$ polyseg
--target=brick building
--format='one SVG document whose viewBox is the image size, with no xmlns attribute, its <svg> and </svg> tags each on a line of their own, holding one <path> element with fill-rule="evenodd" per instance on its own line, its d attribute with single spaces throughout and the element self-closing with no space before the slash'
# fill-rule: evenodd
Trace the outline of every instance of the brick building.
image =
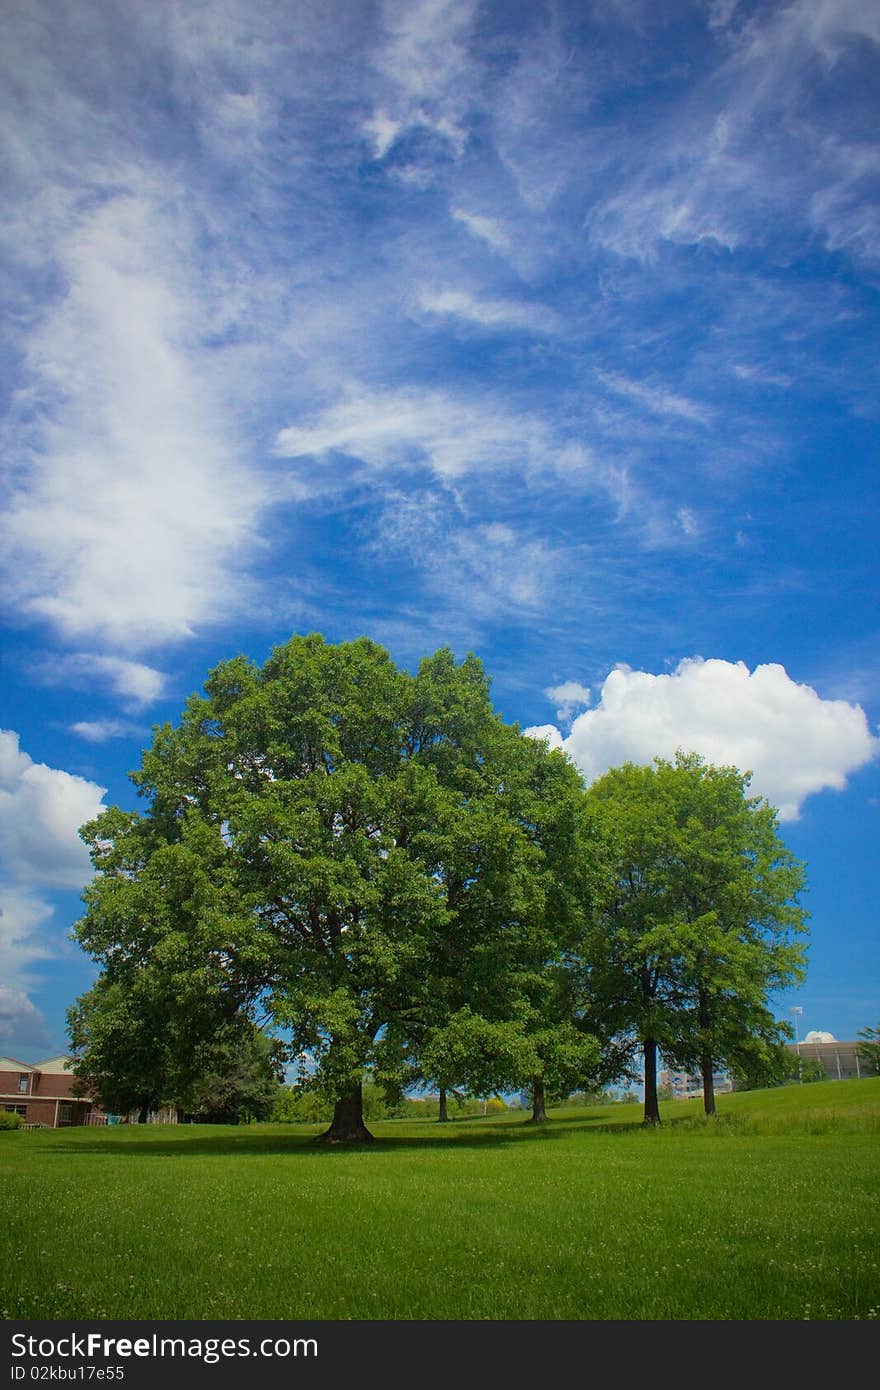
<svg viewBox="0 0 880 1390">
<path fill-rule="evenodd" d="M 0 1109 L 18 1113 L 25 1124 L 37 1124 L 53 1128 L 103 1122 L 105 1117 L 98 1106 L 89 1097 L 78 1097 L 73 1094 L 74 1077 L 66 1068 L 67 1057 L 60 1054 L 33 1065 L 6 1057 L 0 1057 Z"/>
</svg>

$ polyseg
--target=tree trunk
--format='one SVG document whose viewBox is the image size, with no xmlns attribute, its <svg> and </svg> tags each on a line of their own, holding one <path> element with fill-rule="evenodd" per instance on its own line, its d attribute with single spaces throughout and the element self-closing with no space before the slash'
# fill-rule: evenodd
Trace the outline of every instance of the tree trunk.
<svg viewBox="0 0 880 1390">
<path fill-rule="evenodd" d="M 529 1122 L 537 1124 L 547 1122 L 544 1082 L 536 1076 L 533 1080 L 533 1089 L 532 1114 Z"/>
<path fill-rule="evenodd" d="M 317 1142 L 334 1143 L 363 1143 L 372 1142 L 374 1137 L 365 1126 L 363 1116 L 362 1082 L 359 1078 L 350 1084 L 349 1089 L 336 1100 L 333 1119 L 329 1128 L 317 1137 Z"/>
<path fill-rule="evenodd" d="M 647 1039 L 643 1043 L 644 1055 L 644 1110 L 643 1125 L 657 1125 L 661 1124 L 657 1091 L 657 1054 L 658 1046 L 655 1040 Z"/>
<path fill-rule="evenodd" d="M 711 1047 L 711 1017 L 710 996 L 708 990 L 701 985 L 699 992 L 698 1011 L 698 1022 L 701 1034 L 700 1070 L 701 1068 L 704 1105 L 705 1115 L 714 1115 L 716 1111 L 714 1086 L 713 1059 Z"/>
<path fill-rule="evenodd" d="M 439 1090 L 439 1122 L 448 1122 L 449 1118 L 447 1104 L 447 1090 L 443 1086 Z"/>
<path fill-rule="evenodd" d="M 700 1060 L 702 1077 L 704 1108 L 704 1114 L 709 1115 L 715 1115 L 716 1109 L 714 1087 L 714 1080 L 713 1057 L 707 1053 L 702 1053 Z"/>
</svg>

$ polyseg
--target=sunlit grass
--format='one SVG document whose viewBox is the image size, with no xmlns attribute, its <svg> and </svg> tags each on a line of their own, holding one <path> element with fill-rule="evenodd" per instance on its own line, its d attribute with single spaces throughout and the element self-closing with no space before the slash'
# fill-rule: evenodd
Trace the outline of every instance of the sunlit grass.
<svg viewBox="0 0 880 1390">
<path fill-rule="evenodd" d="M 328 1150 L 311 1142 L 321 1126 L 147 1127 L 17 1133 L 0 1136 L 0 1315 L 19 1318 L 370 1319 L 736 1319 L 869 1318 L 880 1310 L 880 1169 L 877 1140 L 880 1078 L 721 1097 L 718 1121 L 702 1122 L 695 1102 L 666 1103 L 660 1132 L 642 1130 L 638 1106 L 555 1112 L 543 1129 L 526 1126 L 520 1114 L 439 1124 L 389 1121 L 373 1126 L 380 1142 L 365 1150 Z"/>
</svg>

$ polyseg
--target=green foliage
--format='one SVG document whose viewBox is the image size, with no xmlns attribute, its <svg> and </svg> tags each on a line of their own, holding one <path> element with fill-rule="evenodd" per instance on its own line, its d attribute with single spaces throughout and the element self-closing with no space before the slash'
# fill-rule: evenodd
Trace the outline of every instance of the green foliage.
<svg viewBox="0 0 880 1390">
<path fill-rule="evenodd" d="M 390 1120 L 435 1121 L 438 1117 L 438 1099 L 437 1095 L 423 1096 L 388 1096 L 381 1086 L 368 1082 L 363 1087 L 363 1112 L 365 1121 Z M 332 1116 L 332 1104 L 315 1092 L 283 1085 L 279 1090 L 270 1118 L 274 1123 L 316 1123 L 328 1121 Z M 501 1113 L 508 1109 L 504 1100 L 496 1095 L 486 1098 L 465 1095 L 457 1091 L 449 1095 L 449 1110 L 453 1119 Z"/>
<path fill-rule="evenodd" d="M 70 1022 L 80 1074 L 130 1095 L 150 1077 L 165 1097 L 200 1075 L 197 1053 L 261 1007 L 290 1035 L 293 1054 L 311 1059 L 301 1082 L 331 1099 L 347 1094 L 371 1068 L 388 1091 L 410 1081 L 428 1037 L 466 1007 L 489 1022 L 512 1018 L 526 983 L 554 955 L 556 926 L 575 899 L 559 870 L 573 834 L 581 781 L 567 760 L 504 724 L 492 710 L 483 668 L 472 655 L 458 665 L 447 649 L 423 661 L 415 675 L 396 669 L 387 652 L 366 638 L 332 647 L 314 633 L 277 648 L 261 668 L 238 656 L 211 671 L 202 696 L 189 699 L 179 726 L 159 728 L 133 779 L 148 808 L 140 815 L 111 808 L 83 830 L 96 871 L 75 936 L 103 969 L 95 997 L 81 1001 Z M 102 1038 L 109 1033 L 122 1049 L 118 1065 Z M 125 1016 L 138 1022 L 127 1045 Z"/>
<path fill-rule="evenodd" d="M 734 768 L 712 767 L 696 754 L 677 753 L 674 763 L 658 758 L 651 767 L 624 766 L 610 770 L 586 794 L 606 853 L 605 878 L 597 896 L 589 955 L 592 987 L 605 1007 L 607 1022 L 653 1056 L 659 1048 L 672 1065 L 686 1067 L 753 1064 L 756 1052 L 772 1050 L 788 1032 L 767 1010 L 768 995 L 803 978 L 805 915 L 796 900 L 804 885 L 804 870 L 778 837 L 776 813 L 766 802 L 746 794 L 751 776 Z M 646 1117 L 653 1101 L 646 1086 Z"/>
<path fill-rule="evenodd" d="M 230 1031 L 228 1035 L 219 1037 L 201 1051 L 198 1058 L 199 1074 L 176 1101 L 191 1118 L 212 1123 L 249 1123 L 269 1119 L 276 1103 L 283 1066 L 283 1046 L 256 1028 Z"/>
<path fill-rule="evenodd" d="M 286 1086 L 279 1086 L 269 1119 L 275 1123 L 316 1123 L 328 1121 L 332 1116 L 333 1104 L 313 1091 L 304 1091 Z"/>
<path fill-rule="evenodd" d="M 281 1045 L 258 1030 L 245 1015 L 226 1021 L 221 1006 L 214 1012 L 206 1005 L 217 1002 L 216 997 L 198 1000 L 173 995 L 158 970 L 139 969 L 118 980 L 105 973 L 68 1013 L 76 1091 L 96 1096 L 105 1110 L 123 1114 L 134 1109 L 144 1112 L 169 1104 L 210 1122 L 230 1123 L 269 1118 L 281 1072 Z"/>
<path fill-rule="evenodd" d="M 828 1081 L 827 1072 L 819 1059 L 808 1057 L 801 1057 L 797 1065 L 797 1058 L 792 1079 L 804 1084 Z"/>
<path fill-rule="evenodd" d="M 758 1041 L 750 1050 L 742 1049 L 731 1071 L 736 1091 L 748 1091 L 779 1086 L 796 1074 L 796 1066 L 793 1072 L 791 1054 L 781 1040 L 770 1043 Z"/>
<path fill-rule="evenodd" d="M 18 1129 L 21 1124 L 21 1116 L 14 1112 L 0 1110 L 0 1132 L 5 1131 L 10 1131 Z"/>
<path fill-rule="evenodd" d="M 880 1075 L 880 1026 L 877 1027 L 868 1027 L 858 1031 L 857 1036 L 861 1041 L 857 1049 L 860 1061 L 864 1063 L 865 1069 L 871 1074 Z"/>
</svg>

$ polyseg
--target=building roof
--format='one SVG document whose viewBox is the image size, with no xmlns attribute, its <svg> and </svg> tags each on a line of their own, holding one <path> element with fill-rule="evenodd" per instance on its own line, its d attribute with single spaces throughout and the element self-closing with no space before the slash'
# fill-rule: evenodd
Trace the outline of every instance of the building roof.
<svg viewBox="0 0 880 1390">
<path fill-rule="evenodd" d="M 65 1054 L 61 1054 L 44 1060 L 35 1064 L 34 1069 L 44 1074 L 69 1074 L 70 1069 L 68 1064 L 71 1059 Z"/>
<path fill-rule="evenodd" d="M 27 1073 L 38 1073 L 51 1075 L 68 1074 L 70 1069 L 67 1064 L 71 1060 L 67 1054 L 59 1054 L 33 1064 L 26 1063 L 10 1057 L 0 1057 L 0 1070 L 9 1070 Z"/>
</svg>

